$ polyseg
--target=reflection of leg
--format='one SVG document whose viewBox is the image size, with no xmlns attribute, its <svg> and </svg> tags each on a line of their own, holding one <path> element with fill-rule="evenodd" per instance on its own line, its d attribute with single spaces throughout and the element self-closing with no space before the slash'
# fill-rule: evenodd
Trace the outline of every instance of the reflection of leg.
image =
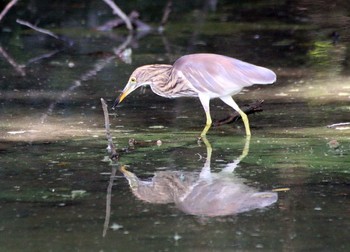
<svg viewBox="0 0 350 252">
<path fill-rule="evenodd" d="M 252 137 L 248 136 L 246 138 L 244 147 L 241 155 L 231 163 L 228 163 L 225 167 L 221 172 L 232 173 L 237 167 L 240 162 L 247 156 L 249 152 L 250 140 L 250 138 Z"/>
<path fill-rule="evenodd" d="M 250 142 L 251 136 L 249 135 L 246 136 L 245 145 L 243 149 L 242 153 L 238 159 L 241 161 L 242 160 L 247 156 L 249 152 Z"/>
<path fill-rule="evenodd" d="M 248 136 L 252 135 L 251 134 L 248 117 L 247 116 L 239 107 L 236 103 L 232 98 L 231 96 L 224 96 L 226 97 L 221 97 L 220 99 L 235 110 L 239 113 L 244 123 L 246 134 Z"/>
<path fill-rule="evenodd" d="M 206 161 L 200 173 L 200 178 L 203 179 L 207 179 L 205 180 L 211 179 L 211 161 L 212 149 L 211 145 L 205 136 L 202 136 L 202 141 L 205 143 L 207 151 L 207 156 Z"/>
</svg>

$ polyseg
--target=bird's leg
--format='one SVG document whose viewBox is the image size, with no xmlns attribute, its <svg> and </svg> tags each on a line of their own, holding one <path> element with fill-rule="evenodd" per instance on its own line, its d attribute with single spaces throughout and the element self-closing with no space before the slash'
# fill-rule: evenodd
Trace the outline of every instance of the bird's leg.
<svg viewBox="0 0 350 252">
<path fill-rule="evenodd" d="M 246 136 L 251 136 L 251 133 L 249 124 L 249 120 L 247 116 L 243 111 L 239 109 L 238 112 L 241 116 L 244 123 L 246 134 Z"/>
<path fill-rule="evenodd" d="M 206 125 L 203 130 L 201 134 L 201 137 L 205 137 L 206 135 L 206 134 L 210 128 L 212 123 L 212 121 L 211 117 L 210 112 L 206 112 Z"/>
<path fill-rule="evenodd" d="M 203 137 L 205 137 L 212 124 L 212 118 L 211 120 L 210 110 L 209 106 L 210 98 L 205 95 L 199 95 L 199 98 L 204 109 L 206 114 L 206 125 L 203 130 L 200 136 Z"/>
<path fill-rule="evenodd" d="M 226 96 L 224 97 L 220 97 L 220 99 L 239 113 L 244 123 L 246 134 L 247 136 L 251 136 L 250 126 L 249 125 L 249 121 L 247 115 L 243 112 L 232 98 L 231 96 Z"/>
</svg>

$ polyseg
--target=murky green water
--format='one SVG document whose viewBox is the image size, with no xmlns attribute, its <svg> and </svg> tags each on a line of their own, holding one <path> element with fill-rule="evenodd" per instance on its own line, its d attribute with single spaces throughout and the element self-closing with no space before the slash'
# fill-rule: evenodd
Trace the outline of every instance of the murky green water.
<svg viewBox="0 0 350 252">
<path fill-rule="evenodd" d="M 75 44 L 67 48 L 61 42 L 18 25 L 14 20 L 18 17 L 33 22 L 43 10 L 28 8 L 23 2 L 1 22 L 0 99 L 0 251 L 307 251 L 348 251 L 350 226 L 349 182 L 350 178 L 350 126 L 326 127 L 333 124 L 350 121 L 350 85 L 348 61 L 349 38 L 345 30 L 349 21 L 345 11 L 350 7 L 340 3 L 333 5 L 331 14 L 317 1 L 311 6 L 302 3 L 219 3 L 216 11 L 211 11 L 200 4 L 192 6 L 177 5 L 164 33 L 152 32 L 143 37 L 133 36 L 128 46 L 132 51 L 130 64 L 113 55 L 113 48 L 118 48 L 127 38 L 125 31 L 98 32 L 92 28 L 111 18 L 110 11 L 102 2 L 92 1 L 85 5 L 68 4 L 60 7 L 69 9 L 62 21 L 50 14 L 38 25 L 70 38 Z M 148 89 L 135 91 L 110 116 L 113 140 L 121 154 L 118 165 L 109 163 L 100 97 L 105 98 L 111 105 L 135 67 L 151 63 L 171 63 L 181 55 L 196 52 L 213 52 L 228 55 L 271 68 L 278 74 L 277 84 L 262 87 L 256 86 L 234 97 L 241 106 L 263 98 L 263 112 L 249 115 L 252 132 L 251 140 L 247 143 L 242 122 L 212 128 L 207 136 L 213 150 L 209 161 L 210 148 L 197 140 L 206 119 L 199 100 L 189 98 L 169 100 L 157 96 Z M 123 165 L 141 180 L 156 183 L 163 190 L 160 196 L 149 192 L 141 195 L 129 188 L 128 182 L 119 169 Z M 210 105 L 214 119 L 224 118 L 230 111 L 222 102 L 213 100 Z M 231 200 L 235 206 L 230 213 L 220 214 L 217 209 Z M 144 19 L 149 23 L 158 22 L 158 18 L 148 12 Z M 334 31 L 340 32 L 340 40 L 333 44 L 330 35 Z M 130 148 L 128 142 L 132 138 L 138 141 L 134 148 Z M 149 203 L 161 197 L 169 203 Z M 145 4 L 145 11 L 160 11 Z M 47 13 L 54 13 L 55 8 L 46 6 Z M 28 20 L 30 10 L 34 20 Z M 202 213 L 194 211 L 199 205 Z"/>
</svg>

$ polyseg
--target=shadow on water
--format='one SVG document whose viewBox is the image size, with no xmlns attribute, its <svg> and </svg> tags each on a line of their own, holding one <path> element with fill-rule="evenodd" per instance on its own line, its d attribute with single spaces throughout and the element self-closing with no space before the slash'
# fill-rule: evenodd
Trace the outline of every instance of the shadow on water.
<svg viewBox="0 0 350 252">
<path fill-rule="evenodd" d="M 255 188 L 245 185 L 243 179 L 234 176 L 234 171 L 238 165 L 245 157 L 249 152 L 250 137 L 247 137 L 245 146 L 242 155 L 224 167 L 220 173 L 211 173 L 211 163 L 212 147 L 206 138 L 203 139 L 207 149 L 207 157 L 204 165 L 200 172 L 168 171 L 158 171 L 151 179 L 141 180 L 133 173 L 127 170 L 123 165 L 120 169 L 128 181 L 132 192 L 138 199 L 151 203 L 162 204 L 171 203 L 175 203 L 176 207 L 188 214 L 203 216 L 221 216 L 237 214 L 243 212 L 266 207 L 276 202 L 278 197 L 277 193 L 267 192 L 258 192 Z"/>
</svg>

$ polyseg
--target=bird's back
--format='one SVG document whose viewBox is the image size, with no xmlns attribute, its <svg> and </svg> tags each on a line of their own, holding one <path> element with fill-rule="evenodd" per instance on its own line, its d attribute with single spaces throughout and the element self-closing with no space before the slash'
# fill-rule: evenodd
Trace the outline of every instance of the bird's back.
<svg viewBox="0 0 350 252">
<path fill-rule="evenodd" d="M 274 72 L 266 68 L 247 63 L 233 58 L 221 55 L 213 54 L 192 54 L 190 55 L 186 55 L 178 59 L 173 66 L 173 70 L 177 75 L 182 76 L 191 84 L 193 90 L 196 90 L 197 93 L 205 93 L 212 98 L 228 95 L 232 95 L 238 93 L 245 87 L 257 84 L 270 84 L 276 81 L 276 76 Z"/>
</svg>

